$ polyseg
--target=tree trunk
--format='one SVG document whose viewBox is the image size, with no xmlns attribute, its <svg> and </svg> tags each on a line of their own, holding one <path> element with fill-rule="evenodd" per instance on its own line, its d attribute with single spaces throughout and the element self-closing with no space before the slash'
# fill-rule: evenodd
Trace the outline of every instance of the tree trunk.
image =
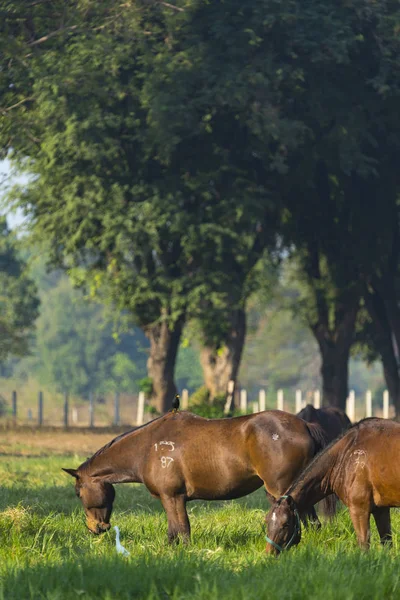
<svg viewBox="0 0 400 600">
<path fill-rule="evenodd" d="M 392 332 L 390 315 L 386 309 L 387 305 L 378 290 L 366 287 L 364 294 L 365 304 L 372 321 L 375 332 L 374 339 L 375 346 L 381 357 L 384 375 L 389 394 L 395 407 L 396 418 L 400 419 L 400 380 L 397 360 Z"/>
<path fill-rule="evenodd" d="M 319 343 L 322 361 L 321 370 L 323 394 L 323 405 L 336 406 L 346 411 L 346 400 L 348 396 L 348 368 L 350 344 L 346 352 L 336 344 L 332 345 Z"/>
<path fill-rule="evenodd" d="M 320 348 L 322 362 L 321 369 L 323 396 L 323 404 L 336 406 L 345 411 L 348 394 L 348 367 L 350 350 L 354 340 L 354 332 L 359 303 L 359 295 L 356 290 L 354 293 L 347 295 L 346 302 L 339 303 L 335 312 L 335 322 L 331 328 L 324 316 L 312 329 Z"/>
<path fill-rule="evenodd" d="M 152 399 L 159 413 L 163 414 L 171 409 L 172 403 L 177 390 L 174 380 L 174 373 L 179 344 L 184 324 L 184 318 L 176 322 L 172 329 L 166 320 L 153 326 L 147 328 L 145 332 L 150 342 L 150 354 L 147 363 L 148 375 L 152 380 L 153 388 Z"/>
<path fill-rule="evenodd" d="M 206 346 L 201 351 L 200 358 L 204 376 L 205 384 L 210 394 L 211 403 L 217 395 L 226 395 L 229 380 L 236 381 L 239 368 L 246 335 L 246 317 L 244 309 L 238 309 L 232 312 L 231 326 L 223 347 L 218 349 L 211 346 Z"/>
</svg>

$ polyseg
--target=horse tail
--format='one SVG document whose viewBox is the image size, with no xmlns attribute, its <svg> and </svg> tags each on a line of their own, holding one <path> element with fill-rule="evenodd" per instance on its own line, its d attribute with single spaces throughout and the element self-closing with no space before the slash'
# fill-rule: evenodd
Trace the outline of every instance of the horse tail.
<svg viewBox="0 0 400 600">
<path fill-rule="evenodd" d="M 314 456 L 323 449 L 329 444 L 330 440 L 325 431 L 318 423 L 314 423 L 304 422 L 312 439 L 314 443 L 314 451 L 313 456 Z"/>
</svg>

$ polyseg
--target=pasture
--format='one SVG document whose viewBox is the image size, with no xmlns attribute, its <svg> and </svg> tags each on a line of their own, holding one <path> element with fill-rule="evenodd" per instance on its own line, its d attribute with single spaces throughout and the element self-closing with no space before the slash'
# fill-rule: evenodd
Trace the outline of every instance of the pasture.
<svg viewBox="0 0 400 600">
<path fill-rule="evenodd" d="M 97 538 L 86 531 L 82 507 L 75 496 L 71 478 L 61 471 L 61 467 L 75 467 L 113 435 L 89 433 L 85 441 L 82 433 L 51 434 L 2 432 L 0 447 L 0 599 L 6 599 L 124 599 L 133 598 L 173 600 L 188 598 L 210 599 L 311 598 L 398 598 L 400 594 L 399 552 L 400 514 L 393 510 L 394 548 L 390 550 L 380 548 L 374 523 L 371 552 L 365 554 L 358 549 L 353 529 L 346 510 L 341 511 L 336 521 L 325 525 L 320 532 L 307 531 L 298 547 L 276 559 L 265 557 L 264 520 L 267 504 L 262 490 L 237 501 L 212 503 L 200 502 L 188 504 L 192 530 L 192 544 L 187 547 L 167 545 L 167 521 L 161 506 L 141 485 L 123 484 L 116 486 L 116 498 L 112 524 L 120 527 L 122 544 L 130 551 L 127 559 L 116 554 L 114 530 Z M 74 447 L 85 448 L 75 455 Z"/>
</svg>

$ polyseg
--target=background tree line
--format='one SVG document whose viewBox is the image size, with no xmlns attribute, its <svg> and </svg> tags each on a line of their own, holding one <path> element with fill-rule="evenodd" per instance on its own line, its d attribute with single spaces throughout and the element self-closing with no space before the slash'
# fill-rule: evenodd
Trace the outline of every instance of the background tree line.
<svg viewBox="0 0 400 600">
<path fill-rule="evenodd" d="M 399 240 L 397 155 L 399 143 L 399 7 L 394 2 L 358 0 L 352 3 L 257 0 L 248 6 L 234 0 L 211 4 L 203 0 L 170 3 L 142 1 L 115 6 L 102 1 L 1 2 L 0 146 L 18 170 L 34 175 L 28 184 L 8 195 L 9 203 L 19 204 L 30 218 L 33 245 L 46 242 L 49 263 L 62 270 L 91 297 L 98 297 L 127 323 L 140 328 L 149 342 L 148 373 L 152 381 L 154 399 L 160 411 L 168 409 L 175 390 L 174 371 L 185 325 L 195 330 L 201 348 L 201 361 L 211 400 L 226 389 L 227 380 L 237 378 L 248 326 L 246 320 L 255 294 L 274 287 L 280 262 L 290 260 L 292 274 L 300 283 L 292 297 L 297 317 L 307 323 L 319 347 L 324 402 L 344 406 L 347 395 L 350 349 L 358 348 L 371 360 L 379 356 L 396 410 L 400 411 L 398 359 L 400 327 L 397 285 Z"/>
</svg>

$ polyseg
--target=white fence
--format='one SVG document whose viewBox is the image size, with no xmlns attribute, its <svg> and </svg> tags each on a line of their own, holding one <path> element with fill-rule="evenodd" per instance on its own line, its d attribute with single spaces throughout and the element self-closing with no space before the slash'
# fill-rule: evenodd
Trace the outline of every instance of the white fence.
<svg viewBox="0 0 400 600">
<path fill-rule="evenodd" d="M 367 390 L 365 394 L 356 396 L 354 390 L 350 390 L 346 405 L 346 412 L 352 422 L 355 422 L 365 417 L 378 416 L 385 418 L 390 418 L 394 416 L 394 407 L 390 405 L 389 393 L 386 389 L 383 393 L 378 406 L 375 405 L 375 414 L 373 414 L 373 409 L 372 394 L 371 390 Z M 276 409 L 297 413 L 308 404 L 312 404 L 316 408 L 321 408 L 321 394 L 320 390 L 315 390 L 304 395 L 300 389 L 295 390 L 294 398 L 290 395 L 284 396 L 284 391 L 281 389 L 276 391 Z M 267 395 L 264 389 L 259 390 L 258 401 L 249 401 L 246 389 L 241 389 L 239 393 L 239 403 L 240 411 L 244 413 L 250 410 L 254 413 L 260 412 L 266 410 L 267 399 Z M 190 408 L 188 402 L 189 395 L 187 390 L 183 390 L 181 406 L 184 411 Z M 231 406 L 231 401 L 229 398 L 224 411 L 228 413 Z M 232 385 L 231 384 L 229 396 L 232 397 L 233 393 Z"/>
</svg>

